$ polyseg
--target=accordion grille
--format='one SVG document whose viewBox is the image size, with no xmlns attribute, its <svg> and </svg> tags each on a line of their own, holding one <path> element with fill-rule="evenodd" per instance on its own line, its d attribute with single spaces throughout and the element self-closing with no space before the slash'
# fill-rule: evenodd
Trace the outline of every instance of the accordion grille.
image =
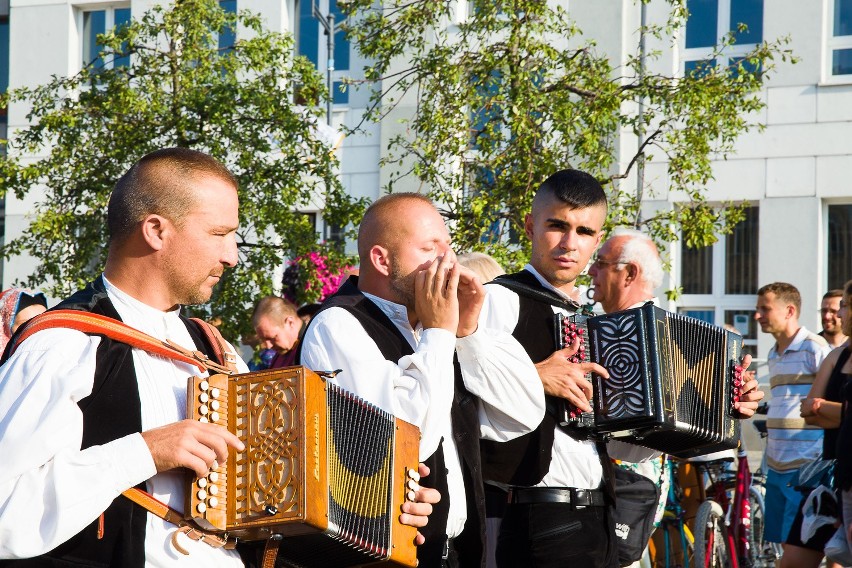
<svg viewBox="0 0 852 568">
<path fill-rule="evenodd" d="M 334 537 L 379 558 L 388 557 L 391 547 L 391 532 L 393 509 L 392 486 L 394 439 L 394 423 L 393 416 L 330 383 L 327 392 L 328 410 L 328 450 L 329 530 Z"/>
<path fill-rule="evenodd" d="M 249 375 L 238 376 L 233 379 L 236 397 L 235 424 L 235 433 L 246 444 L 246 451 L 236 453 L 234 488 L 234 517 L 237 523 L 250 521 L 267 516 L 264 508 L 273 504 L 281 511 L 280 518 L 299 517 L 302 513 L 299 503 L 300 480 L 298 476 L 300 455 L 294 440 L 298 437 L 300 424 L 298 417 L 301 384 L 297 374 L 276 374 L 263 381 Z"/>
</svg>

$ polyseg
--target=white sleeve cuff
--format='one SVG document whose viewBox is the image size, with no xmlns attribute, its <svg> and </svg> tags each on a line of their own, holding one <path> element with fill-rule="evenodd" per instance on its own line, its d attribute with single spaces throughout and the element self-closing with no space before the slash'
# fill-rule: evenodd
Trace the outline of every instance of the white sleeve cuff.
<svg viewBox="0 0 852 568">
<path fill-rule="evenodd" d="M 147 445 L 140 433 L 134 433 L 101 446 L 106 455 L 107 461 L 114 465 L 116 490 L 120 492 L 137 485 L 151 478 L 157 473 L 153 458 Z"/>
</svg>

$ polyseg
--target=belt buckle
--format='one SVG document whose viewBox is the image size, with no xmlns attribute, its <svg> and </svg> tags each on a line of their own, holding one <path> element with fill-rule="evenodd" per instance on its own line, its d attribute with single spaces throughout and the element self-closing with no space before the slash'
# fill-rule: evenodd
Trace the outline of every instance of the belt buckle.
<svg viewBox="0 0 852 568">
<path fill-rule="evenodd" d="M 590 505 L 590 495 L 588 491 L 584 489 L 580 489 L 572 488 L 570 491 L 571 499 L 571 503 L 574 509 L 583 509 Z"/>
</svg>

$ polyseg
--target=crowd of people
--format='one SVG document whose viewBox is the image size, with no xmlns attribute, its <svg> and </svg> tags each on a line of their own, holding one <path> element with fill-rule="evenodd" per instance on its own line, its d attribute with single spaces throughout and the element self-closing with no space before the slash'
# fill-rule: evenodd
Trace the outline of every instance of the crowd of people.
<svg viewBox="0 0 852 568">
<path fill-rule="evenodd" d="M 252 315 L 258 349 L 270 352 L 261 366 L 275 368 L 301 364 L 313 369 L 344 369 L 333 379 L 347 390 L 420 428 L 419 456 L 424 468 L 413 499 L 401 506 L 400 521 L 418 528 L 419 567 L 620 566 L 614 516 L 614 463 L 663 485 L 666 460 L 658 451 L 616 440 L 600 442 L 563 427 L 554 409 L 563 401 L 582 411 L 591 411 L 592 388 L 586 374 L 610 376 L 601 364 L 576 360 L 579 340 L 559 349 L 551 327 L 554 315 L 580 311 L 578 279 L 588 268 L 594 299 L 606 314 L 659 301 L 655 296 L 664 274 L 659 252 L 650 237 L 632 229 L 618 229 L 603 239 L 608 200 L 596 178 L 578 170 L 561 170 L 542 181 L 523 224 L 532 247 L 523 270 L 508 275 L 489 257 L 476 253 L 455 256 L 443 218 L 428 197 L 407 193 L 385 195 L 368 208 L 358 228 L 359 269 L 322 305 L 299 308 L 277 295 L 260 299 Z M 2 297 L 5 351 L 0 373 L 0 455 L 0 565 L 41 566 L 257 566 L 264 560 L 259 547 L 214 548 L 202 540 L 188 542 L 188 557 L 171 545 L 175 526 L 120 495 L 137 486 L 172 508 L 183 508 L 183 470 L 203 476 L 244 444 L 225 428 L 185 419 L 186 380 L 199 370 L 184 361 L 163 358 L 96 332 L 62 328 L 43 329 L 20 340 L 15 328 L 47 305 L 42 294 L 14 289 Z M 215 358 L 217 352 L 204 323 L 183 317 L 180 306 L 207 302 L 224 271 L 237 263 L 238 183 L 223 165 L 201 152 L 167 148 L 142 157 L 116 184 L 108 207 L 109 252 L 102 276 L 57 306 L 118 320 L 148 335 Z M 784 566 L 819 565 L 827 530 L 805 541 L 796 535 L 803 497 L 793 490 L 796 471 L 811 459 L 837 457 L 842 490 L 852 488 L 852 467 L 835 448 L 848 437 L 841 422 L 845 383 L 850 372 L 847 307 L 852 295 L 852 282 L 823 298 L 821 337 L 798 325 L 802 300 L 793 285 L 774 282 L 759 289 L 755 319 L 776 341 L 769 355 L 770 389 L 766 537 L 785 544 Z M 736 409 L 742 419 L 753 415 L 764 394 L 748 372 Z M 249 372 L 248 364 L 232 356 L 238 372 Z"/>
</svg>

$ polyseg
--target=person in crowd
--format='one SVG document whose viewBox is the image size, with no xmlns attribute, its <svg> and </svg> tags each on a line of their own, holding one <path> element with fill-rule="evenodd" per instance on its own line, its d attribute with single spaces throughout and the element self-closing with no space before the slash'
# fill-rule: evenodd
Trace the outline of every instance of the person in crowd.
<svg viewBox="0 0 852 568">
<path fill-rule="evenodd" d="M 420 481 L 448 496 L 440 501 L 425 530 L 426 543 L 417 550 L 421 568 L 448 566 L 482 566 L 484 555 L 484 499 L 478 448 L 479 437 L 502 441 L 536 428 L 544 412 L 543 390 L 531 361 L 511 334 L 493 330 L 479 321 L 480 309 L 487 294 L 478 277 L 459 263 L 450 247 L 450 237 L 441 215 L 429 199 L 413 192 L 384 195 L 369 207 L 359 227 L 358 244 L 360 275 L 350 277 L 311 320 L 302 345 L 301 363 L 313 369 L 343 369 L 334 380 L 361 397 L 421 428 L 420 454 L 433 473 Z"/>
<path fill-rule="evenodd" d="M 124 568 L 199 566 L 223 567 L 244 565 L 238 551 L 186 539 L 181 544 L 191 555 L 179 554 L 171 544 L 175 526 L 119 495 L 135 486 L 175 509 L 183 510 L 185 469 L 201 477 L 225 461 L 230 450 L 244 448 L 241 440 L 221 426 L 185 419 L 187 378 L 200 373 L 194 365 L 155 355 L 103 336 L 64 328 L 50 328 L 28 336 L 0 369 L 0 452 L 4 457 L 0 475 L 0 559 L 22 559 L 15 566 L 120 566 Z M 181 315 L 181 305 L 206 303 L 224 271 L 237 263 L 238 196 L 236 179 L 222 164 L 206 154 L 183 148 L 157 150 L 141 158 L 117 182 L 108 205 L 109 249 L 102 276 L 57 306 L 99 314 L 122 322 L 154 337 L 215 356 L 200 325 Z M 423 526 L 430 503 L 405 503 L 403 521 Z M 417 499 L 435 501 L 434 492 L 420 492 Z M 245 372 L 245 364 L 237 359 L 237 367 Z"/>
<path fill-rule="evenodd" d="M 841 348 L 833 349 L 820 365 L 807 397 L 801 402 L 800 413 L 806 424 L 823 429 L 822 459 L 838 459 L 837 446 L 842 414 L 843 389 L 852 377 L 852 361 L 850 355 L 849 340 L 847 339 Z M 826 543 L 833 535 L 836 528 L 832 525 L 824 526 L 816 531 L 812 538 L 804 541 L 802 537 L 803 512 L 804 498 L 786 540 L 784 554 L 782 558 L 782 568 L 817 568 L 823 560 Z M 852 299 L 852 281 L 848 281 L 842 290 L 838 290 L 841 294 L 837 306 L 836 321 L 842 323 L 842 328 L 836 333 L 847 337 L 852 335 L 852 322 L 845 316 L 849 303 Z M 841 565 L 829 559 L 825 565 L 829 568 L 839 568 Z M 826 308 L 826 298 L 836 298 L 831 290 L 823 299 L 823 308 Z M 827 318 L 823 311 L 823 322 Z"/>
<path fill-rule="evenodd" d="M 0 296 L 0 318 L 2 322 L 2 333 L 0 333 L 0 353 L 2 353 L 12 336 L 23 323 L 43 312 L 47 309 L 47 300 L 43 293 L 17 287 L 12 287 L 2 292 Z"/>
<path fill-rule="evenodd" d="M 489 282 L 498 276 L 505 274 L 505 271 L 495 259 L 485 253 L 477 252 L 470 252 L 457 255 L 458 260 L 461 265 L 470 269 L 478 275 L 481 282 L 485 283 Z"/>
<path fill-rule="evenodd" d="M 311 318 L 320 310 L 321 304 L 319 303 L 307 303 L 297 309 L 297 314 L 299 317 L 305 324 L 309 323 Z"/>
<path fill-rule="evenodd" d="M 815 425 L 808 425 L 800 414 L 801 402 L 808 396 L 819 368 L 829 351 L 826 341 L 799 324 L 802 297 L 794 285 L 782 282 L 775 282 L 759 288 L 755 317 L 763 332 L 771 334 L 776 340 L 768 355 L 769 376 L 771 396 L 767 418 L 768 435 L 766 453 L 768 470 L 766 482 L 766 507 L 764 537 L 767 541 L 785 543 L 801 503 L 801 495 L 795 489 L 799 468 L 808 462 L 821 458 L 823 446 L 823 430 Z M 788 545 L 784 543 L 785 555 Z"/>
<path fill-rule="evenodd" d="M 510 490 L 497 548 L 497 564 L 504 568 L 521 566 L 554 567 L 561 566 L 608 567 L 617 565 L 613 526 L 607 506 L 613 497 L 610 456 L 635 463 L 657 454 L 642 447 L 611 441 L 605 446 L 577 436 L 559 426 L 555 414 L 548 411 L 536 431 L 503 444 L 482 443 L 483 474 L 486 480 L 504 485 Z M 521 272 L 504 278 L 537 292 L 533 295 L 522 294 L 504 285 L 490 284 L 481 319 L 487 327 L 512 333 L 527 350 L 547 394 L 548 408 L 554 408 L 561 397 L 583 412 L 589 412 L 592 387 L 583 375 L 591 371 L 605 378 L 610 375 L 599 365 L 591 362 L 573 363 L 568 360 L 578 349 L 578 339 L 572 346 L 556 351 L 552 328 L 553 314 L 578 311 L 576 281 L 600 243 L 607 210 L 606 196 L 599 182 L 589 174 L 575 170 L 562 170 L 545 179 L 535 194 L 531 213 L 525 217 L 525 231 L 533 246 L 530 261 Z M 755 380 L 748 382 L 738 408 L 743 415 L 752 415 L 762 395 Z"/>
<path fill-rule="evenodd" d="M 848 334 L 844 332 L 845 328 L 843 318 L 840 313 L 840 305 L 843 295 L 843 289 L 831 289 L 822 298 L 820 310 L 822 329 L 818 334 L 824 338 L 832 349 L 843 345 L 849 338 Z"/>
<path fill-rule="evenodd" d="M 300 318 L 294 305 L 285 299 L 278 296 L 266 296 L 259 301 L 252 315 L 252 321 L 259 344 L 264 349 L 271 349 L 276 353 L 266 368 L 278 368 L 296 365 L 297 346 L 303 337 L 306 327 L 305 322 Z"/>
<path fill-rule="evenodd" d="M 662 284 L 663 278 L 662 262 L 656 245 L 650 237 L 640 231 L 621 227 L 614 230 L 611 235 L 601 246 L 588 271 L 592 281 L 592 299 L 600 304 L 606 314 L 638 307 L 650 302 L 659 306 L 659 301 L 654 292 Z M 617 465 L 649 478 L 660 488 L 660 498 L 655 516 L 655 524 L 658 524 L 664 513 L 669 484 L 669 478 L 666 455 L 662 455 L 638 463 L 619 461 Z M 639 560 L 633 565 L 639 567 Z"/>
</svg>

